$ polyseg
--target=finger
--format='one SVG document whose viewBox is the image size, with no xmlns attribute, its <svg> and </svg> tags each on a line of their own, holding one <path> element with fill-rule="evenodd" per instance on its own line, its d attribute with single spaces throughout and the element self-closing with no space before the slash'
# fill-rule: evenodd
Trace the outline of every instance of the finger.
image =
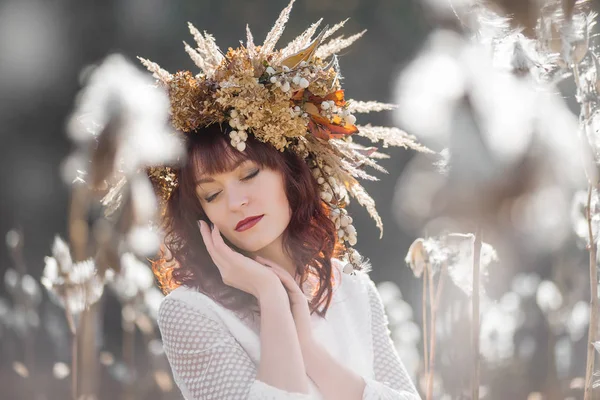
<svg viewBox="0 0 600 400">
<path fill-rule="evenodd" d="M 283 273 L 293 279 L 293 278 L 290 273 L 278 264 L 272 261 L 267 259 L 260 256 L 256 256 L 256 261 L 257 261 Z"/>
<path fill-rule="evenodd" d="M 208 252 L 216 266 L 221 270 L 222 268 L 226 267 L 227 263 L 220 255 L 215 245 L 214 241 L 214 237 L 211 232 L 210 228 L 205 221 L 199 221 L 200 229 Z"/>
<path fill-rule="evenodd" d="M 210 234 L 210 229 L 205 221 L 201 220 L 197 221 L 203 240 L 206 246 L 209 253 L 211 253 L 213 249 L 213 243 L 212 238 Z"/>
<path fill-rule="evenodd" d="M 300 287 L 297 282 L 295 282 L 287 272 L 283 270 L 281 270 L 267 266 L 280 280 L 287 292 L 289 297 L 292 302 L 299 301 L 307 300 L 305 295 L 303 291 Z"/>
<path fill-rule="evenodd" d="M 270 270 L 277 276 L 285 288 L 288 292 L 288 294 L 294 291 L 292 290 L 294 289 L 290 280 L 284 273 L 277 269 L 273 268 L 269 266 L 265 266 Z"/>
<path fill-rule="evenodd" d="M 225 244 L 223 239 L 217 226 L 215 224 L 212 230 L 211 235 L 214 246 L 216 250 L 219 254 L 221 256 L 225 256 L 226 252 L 229 247 Z"/>
<path fill-rule="evenodd" d="M 214 244 L 212 236 L 210 232 L 210 228 L 206 222 L 204 221 L 199 221 L 200 230 L 203 238 L 203 240 L 208 251 L 211 256 L 212 257 L 215 252 Z"/>
<path fill-rule="evenodd" d="M 244 256 L 238 253 L 229 247 L 225 242 L 223 237 L 220 232 L 219 228 L 215 224 L 211 234 L 216 254 L 222 261 L 228 265 L 234 265 L 240 262 Z"/>
<path fill-rule="evenodd" d="M 264 264 L 272 270 L 288 288 L 293 289 L 299 286 L 289 272 L 277 264 L 260 256 L 256 256 L 256 261 L 260 262 L 260 263 Z"/>
<path fill-rule="evenodd" d="M 255 257 L 256 261 L 257 261 L 270 267 L 281 269 L 282 269 L 280 266 L 272 261 L 267 259 L 260 256 L 257 256 Z"/>
</svg>

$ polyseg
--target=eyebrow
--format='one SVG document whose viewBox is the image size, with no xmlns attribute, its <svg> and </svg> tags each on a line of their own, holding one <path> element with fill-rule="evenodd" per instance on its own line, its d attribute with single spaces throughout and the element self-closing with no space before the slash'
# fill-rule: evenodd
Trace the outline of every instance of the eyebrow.
<svg viewBox="0 0 600 400">
<path fill-rule="evenodd" d="M 214 179 L 210 177 L 203 178 L 201 177 L 196 180 L 196 185 L 206 183 L 214 182 Z M 237 168 L 243 163 L 249 160 L 245 159 L 240 159 L 234 163 L 231 169 L 231 170 L 235 170 Z"/>
</svg>

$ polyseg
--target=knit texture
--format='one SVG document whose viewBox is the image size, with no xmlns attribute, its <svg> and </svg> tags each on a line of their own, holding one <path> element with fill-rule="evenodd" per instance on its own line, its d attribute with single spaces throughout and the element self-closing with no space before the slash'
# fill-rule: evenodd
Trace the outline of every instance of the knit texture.
<svg viewBox="0 0 600 400">
<path fill-rule="evenodd" d="M 175 380 L 185 399 L 190 400 L 227 400 L 232 399 L 269 400 L 323 400 L 322 396 L 312 381 L 309 394 L 287 392 L 256 379 L 257 369 L 260 362 L 260 324 L 241 320 L 236 313 L 226 309 L 198 291 L 182 287 L 169 294 L 161 304 L 158 321 L 166 354 L 172 369 Z M 420 398 L 391 340 L 387 317 L 381 299 L 374 283 L 366 272 L 357 272 L 355 276 L 341 273 L 340 262 L 335 261 L 341 285 L 335 288 L 332 302 L 325 319 L 314 315 L 314 335 L 332 354 L 336 359 L 362 376 L 366 384 L 362 400 L 414 400 Z"/>
</svg>

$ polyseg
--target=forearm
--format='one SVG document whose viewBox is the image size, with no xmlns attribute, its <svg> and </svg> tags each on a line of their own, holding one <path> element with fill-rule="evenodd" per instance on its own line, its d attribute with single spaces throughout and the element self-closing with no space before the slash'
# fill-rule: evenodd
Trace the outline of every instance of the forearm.
<svg viewBox="0 0 600 400">
<path fill-rule="evenodd" d="M 261 351 L 261 359 L 257 375 L 258 379 L 270 385 L 289 392 L 304 393 L 309 393 L 309 380 L 306 374 L 306 370 L 293 318 L 285 291 L 269 290 L 264 292 L 258 297 L 261 313 L 261 331 L 260 335 Z"/>
<path fill-rule="evenodd" d="M 365 388 L 365 382 L 362 377 L 336 360 L 327 349 L 316 342 L 312 341 L 303 345 L 303 353 L 307 374 L 315 383 L 323 395 L 325 400 L 362 400 Z"/>
</svg>

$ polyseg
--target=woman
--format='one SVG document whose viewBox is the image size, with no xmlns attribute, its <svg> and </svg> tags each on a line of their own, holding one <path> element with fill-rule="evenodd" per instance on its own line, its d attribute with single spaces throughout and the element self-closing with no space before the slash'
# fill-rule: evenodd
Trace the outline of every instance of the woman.
<svg viewBox="0 0 600 400">
<path fill-rule="evenodd" d="M 392 344 L 382 303 L 360 255 L 352 247 L 356 242 L 356 232 L 345 209 L 350 197 L 357 198 L 381 224 L 373 203 L 354 177 L 370 177 L 361 169 L 366 165 L 378 167 L 372 159 L 381 154 L 352 142 L 349 137 L 354 133 L 395 145 L 420 147 L 391 128 L 356 127 L 352 112 L 369 111 L 367 103 L 345 101 L 335 61 L 325 62 L 332 52 L 345 47 L 334 40 L 324 45 L 321 52 L 318 47 L 337 27 L 322 32 L 311 44 L 316 24 L 281 51 L 273 50 L 293 3 L 289 3 L 262 46 L 254 46 L 249 31 L 247 46 L 221 54 L 209 35 L 203 35 L 190 26 L 199 47 L 186 49 L 203 73 L 197 76 L 182 71 L 172 75 L 147 60 L 142 60 L 169 92 L 173 125 L 185 135 L 187 158 L 180 166 L 151 168 L 150 175 L 164 201 L 163 226 L 166 233 L 164 257 L 154 262 L 154 270 L 167 295 L 159 311 L 159 327 L 176 382 L 186 399 L 416 399 L 420 398 Z M 377 104 L 376 109 L 386 109 L 386 105 Z"/>
</svg>

